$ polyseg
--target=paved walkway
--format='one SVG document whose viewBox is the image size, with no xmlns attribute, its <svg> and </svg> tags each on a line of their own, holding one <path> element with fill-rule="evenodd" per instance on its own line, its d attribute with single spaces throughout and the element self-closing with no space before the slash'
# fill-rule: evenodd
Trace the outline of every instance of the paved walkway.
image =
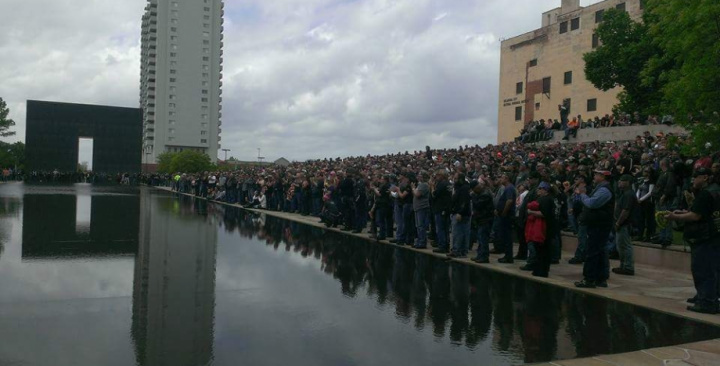
<svg viewBox="0 0 720 366">
<path fill-rule="evenodd" d="M 691 366 L 715 366 L 720 365 L 720 339 L 682 345 L 649 349 L 635 352 L 611 355 L 603 355 L 590 358 L 559 361 L 537 364 L 539 366 L 645 366 Z"/>
<path fill-rule="evenodd" d="M 465 264 L 480 267 L 533 281 L 561 287 L 566 289 L 646 308 L 659 312 L 693 320 L 711 325 L 720 326 L 720 315 L 710 315 L 691 312 L 686 310 L 686 299 L 695 295 L 691 274 L 687 271 L 679 271 L 649 264 L 636 263 L 636 276 L 623 276 L 612 274 L 608 282 L 608 289 L 579 289 L 574 286 L 574 282 L 582 279 L 582 265 L 569 265 L 566 260 L 572 257 L 572 252 L 563 249 L 561 264 L 551 266 L 549 278 L 539 278 L 519 269 L 526 262 L 517 260 L 514 264 L 497 264 L 500 255 L 491 255 L 490 264 L 478 264 L 470 260 L 471 256 L 464 259 L 452 259 Z M 545 365 L 606 365 L 610 364 L 621 365 L 663 365 L 663 363 L 633 363 L 634 357 L 646 357 L 638 354 L 645 354 L 651 350 L 632 353 L 625 363 L 601 361 L 601 358 L 613 358 L 619 355 L 595 357 L 586 363 L 574 363 L 582 360 L 561 361 Z M 296 214 L 264 210 L 246 209 L 254 212 L 325 228 L 318 218 Z M 710 363 L 665 363 L 665 365 L 720 365 L 720 340 L 707 343 L 717 347 Z M 431 249 L 416 249 L 404 245 L 405 250 L 410 250 L 446 259 L 445 255 L 433 253 Z M 331 230 L 371 241 L 367 233 L 355 234 L 337 229 L 327 228 Z M 678 260 L 685 261 L 687 254 L 673 251 L 662 251 L 664 256 L 678 255 Z M 672 351 L 686 346 L 667 347 L 671 355 L 677 355 L 679 351 Z M 619 261 L 611 261 L 611 268 L 619 266 Z M 377 243 L 388 245 L 394 245 L 385 240 Z M 158 188 L 169 191 L 165 186 Z M 696 344 L 704 346 L 706 342 Z"/>
</svg>

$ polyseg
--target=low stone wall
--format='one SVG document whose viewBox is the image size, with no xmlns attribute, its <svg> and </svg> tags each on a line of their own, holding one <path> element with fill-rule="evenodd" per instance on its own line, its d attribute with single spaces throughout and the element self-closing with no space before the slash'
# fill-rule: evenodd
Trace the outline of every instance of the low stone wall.
<svg viewBox="0 0 720 366">
<path fill-rule="evenodd" d="M 682 127 L 677 126 L 655 125 L 648 125 L 644 126 L 631 126 L 581 129 L 578 131 L 577 138 L 572 138 L 568 141 L 561 140 L 564 136 L 564 131 L 556 131 L 553 138 L 548 142 L 577 143 L 583 143 L 597 141 L 627 141 L 634 140 L 638 135 L 642 136 L 645 131 L 649 131 L 654 137 L 659 131 L 665 134 L 672 133 L 678 135 L 683 135 L 687 133 Z"/>
</svg>

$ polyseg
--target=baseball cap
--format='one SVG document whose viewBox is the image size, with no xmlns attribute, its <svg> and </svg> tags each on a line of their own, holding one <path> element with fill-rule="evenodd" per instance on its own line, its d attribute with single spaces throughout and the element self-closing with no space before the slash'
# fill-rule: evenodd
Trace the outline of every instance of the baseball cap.
<svg viewBox="0 0 720 366">
<path fill-rule="evenodd" d="M 607 177 L 611 176 L 611 172 L 606 170 L 595 170 L 594 172 L 597 174 L 599 174 Z"/>
<path fill-rule="evenodd" d="M 543 189 L 547 191 L 551 190 L 550 189 L 550 184 L 546 182 L 541 182 L 538 187 L 538 189 Z"/>
<path fill-rule="evenodd" d="M 706 168 L 704 167 L 700 167 L 695 170 L 693 174 L 693 177 L 695 177 L 703 175 L 710 175 L 710 171 Z"/>
</svg>

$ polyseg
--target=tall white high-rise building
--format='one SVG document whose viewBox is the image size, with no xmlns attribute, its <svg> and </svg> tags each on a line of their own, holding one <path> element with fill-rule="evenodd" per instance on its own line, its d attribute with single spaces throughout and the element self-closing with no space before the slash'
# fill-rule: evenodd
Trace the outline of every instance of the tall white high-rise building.
<svg viewBox="0 0 720 366">
<path fill-rule="evenodd" d="M 179 152 L 185 150 L 193 150 L 206 153 L 215 163 L 220 145 L 222 97 L 223 26 L 224 4 L 222 0 L 149 0 L 142 19 L 141 64 L 141 83 L 140 100 L 144 121 L 143 146 L 143 168 L 152 169 L 157 163 L 157 157 L 164 152 Z"/>
</svg>

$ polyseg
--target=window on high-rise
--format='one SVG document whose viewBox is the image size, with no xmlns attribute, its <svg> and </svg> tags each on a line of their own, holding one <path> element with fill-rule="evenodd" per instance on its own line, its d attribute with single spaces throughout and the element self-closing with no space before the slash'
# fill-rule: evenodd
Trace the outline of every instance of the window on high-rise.
<svg viewBox="0 0 720 366">
<path fill-rule="evenodd" d="M 200 142 L 203 143 L 207 143 L 207 139 L 201 139 Z"/>
<path fill-rule="evenodd" d="M 205 28 L 210 28 L 210 24 L 206 23 L 204 23 L 203 26 Z"/>
<path fill-rule="evenodd" d="M 208 7 L 204 7 L 204 11 L 210 11 L 210 8 Z"/>
<path fill-rule="evenodd" d="M 201 93 L 205 95 L 209 94 L 208 93 L 208 90 L 202 90 L 202 92 Z"/>
<path fill-rule="evenodd" d="M 209 37 L 210 35 L 210 33 L 206 31 L 204 31 L 203 34 L 204 37 Z"/>
<path fill-rule="evenodd" d="M 208 98 L 203 97 L 202 99 L 201 97 L 201 102 L 208 102 Z"/>
</svg>

